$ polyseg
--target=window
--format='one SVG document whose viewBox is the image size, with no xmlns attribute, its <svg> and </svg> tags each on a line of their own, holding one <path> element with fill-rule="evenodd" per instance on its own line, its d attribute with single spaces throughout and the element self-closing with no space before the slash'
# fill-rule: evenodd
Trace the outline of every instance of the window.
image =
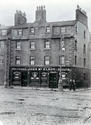
<svg viewBox="0 0 91 125">
<path fill-rule="evenodd" d="M 77 56 L 75 54 L 75 65 L 77 65 Z"/>
<path fill-rule="evenodd" d="M 44 59 L 44 65 L 49 65 L 50 63 L 50 57 L 49 56 L 45 56 Z"/>
<path fill-rule="evenodd" d="M 84 57 L 83 62 L 84 68 L 86 65 L 86 57 L 85 59 Z"/>
<path fill-rule="evenodd" d="M 16 62 L 15 63 L 16 65 L 20 65 L 20 57 L 17 56 L 15 60 Z"/>
<path fill-rule="evenodd" d="M 75 49 L 77 52 L 77 40 L 75 40 Z"/>
<path fill-rule="evenodd" d="M 30 65 L 35 65 L 35 57 L 34 56 L 30 56 Z"/>
<path fill-rule="evenodd" d="M 0 64 L 3 64 L 3 58 L 0 57 Z"/>
<path fill-rule="evenodd" d="M 1 31 L 2 35 L 3 36 L 7 35 L 7 30 L 3 30 Z"/>
<path fill-rule="evenodd" d="M 61 33 L 65 33 L 66 32 L 66 28 L 65 27 L 61 27 Z"/>
<path fill-rule="evenodd" d="M 17 30 L 15 29 L 13 30 L 12 31 L 12 37 L 14 35 L 15 36 L 19 35 L 18 34 Z"/>
<path fill-rule="evenodd" d="M 21 42 L 16 42 L 16 48 L 17 50 L 21 50 Z"/>
<path fill-rule="evenodd" d="M 35 32 L 34 27 L 31 27 L 30 29 L 30 33 L 34 33 Z"/>
<path fill-rule="evenodd" d="M 34 51 L 35 47 L 35 42 L 30 42 L 30 49 L 33 49 Z"/>
<path fill-rule="evenodd" d="M 44 41 L 44 48 L 49 49 L 50 49 L 50 41 Z"/>
<path fill-rule="evenodd" d="M 65 47 L 64 40 L 62 40 L 61 45 L 62 51 L 65 51 Z"/>
<path fill-rule="evenodd" d="M 18 29 L 18 35 L 21 36 L 22 36 L 22 29 Z"/>
<path fill-rule="evenodd" d="M 50 27 L 48 25 L 46 28 L 46 32 L 49 33 L 50 33 Z"/>
<path fill-rule="evenodd" d="M 86 73 L 83 73 L 83 77 L 85 81 L 86 79 Z"/>
<path fill-rule="evenodd" d="M 62 56 L 61 57 L 61 64 L 64 65 L 65 65 L 65 59 L 64 55 Z"/>
<path fill-rule="evenodd" d="M 60 27 L 58 26 L 54 26 L 53 29 L 53 34 L 56 35 L 60 35 Z"/>
<path fill-rule="evenodd" d="M 86 33 L 84 29 L 84 40 L 86 37 Z"/>
<path fill-rule="evenodd" d="M 86 45 L 84 43 L 83 49 L 83 53 L 86 54 Z"/>
<path fill-rule="evenodd" d="M 4 48 L 4 41 L 0 41 L 0 47 L 3 48 Z"/>
</svg>

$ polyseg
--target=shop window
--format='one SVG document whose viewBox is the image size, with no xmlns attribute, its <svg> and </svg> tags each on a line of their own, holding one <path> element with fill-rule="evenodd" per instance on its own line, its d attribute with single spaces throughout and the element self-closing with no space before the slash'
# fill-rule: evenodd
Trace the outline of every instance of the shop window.
<svg viewBox="0 0 91 125">
<path fill-rule="evenodd" d="M 34 33 L 35 31 L 34 27 L 30 27 L 30 33 Z"/>
<path fill-rule="evenodd" d="M 53 34 L 56 35 L 60 35 L 60 27 L 58 26 L 54 26 L 53 29 Z"/>
<path fill-rule="evenodd" d="M 86 45 L 84 43 L 83 49 L 83 53 L 86 54 Z"/>
<path fill-rule="evenodd" d="M 15 60 L 15 64 L 18 65 L 20 65 L 20 57 L 17 56 Z"/>
<path fill-rule="evenodd" d="M 66 32 L 66 28 L 65 27 L 61 27 L 61 33 L 65 33 Z"/>
<path fill-rule="evenodd" d="M 49 33 L 50 33 L 50 27 L 48 25 L 46 28 L 46 32 Z"/>
<path fill-rule="evenodd" d="M 35 65 L 35 57 L 34 56 L 30 56 L 30 65 Z"/>
<path fill-rule="evenodd" d="M 49 65 L 50 63 L 50 57 L 49 56 L 45 56 L 44 59 L 44 65 Z"/>
<path fill-rule="evenodd" d="M 30 49 L 33 49 L 34 51 L 35 47 L 35 42 L 30 42 Z"/>
<path fill-rule="evenodd" d="M 50 49 L 50 41 L 44 41 L 44 48 L 49 49 Z"/>
<path fill-rule="evenodd" d="M 16 48 L 17 50 L 21 50 L 21 42 L 16 42 Z"/>
</svg>

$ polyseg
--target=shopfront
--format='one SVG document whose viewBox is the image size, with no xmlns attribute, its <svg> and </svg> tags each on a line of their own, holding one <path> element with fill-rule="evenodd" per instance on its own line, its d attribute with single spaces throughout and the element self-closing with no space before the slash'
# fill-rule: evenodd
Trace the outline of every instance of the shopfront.
<svg viewBox="0 0 91 125">
<path fill-rule="evenodd" d="M 25 86 L 33 86 L 42 87 L 57 88 L 58 86 L 59 73 L 60 67 L 56 66 L 57 67 L 50 67 L 52 66 L 48 67 L 37 67 L 39 66 L 33 67 L 25 67 L 21 66 L 23 67 L 10 67 L 10 85 L 14 85 Z"/>
</svg>

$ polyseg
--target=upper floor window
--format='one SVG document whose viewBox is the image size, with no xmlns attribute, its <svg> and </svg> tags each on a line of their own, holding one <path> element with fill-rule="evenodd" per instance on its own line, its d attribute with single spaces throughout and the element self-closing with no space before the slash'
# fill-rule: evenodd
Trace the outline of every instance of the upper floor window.
<svg viewBox="0 0 91 125">
<path fill-rule="evenodd" d="M 49 33 L 50 33 L 50 27 L 48 25 L 46 28 L 46 32 Z"/>
<path fill-rule="evenodd" d="M 1 30 L 1 35 L 3 36 L 7 35 L 7 30 L 3 30 L 5 29 Z"/>
<path fill-rule="evenodd" d="M 65 65 L 65 58 L 63 54 L 61 57 L 61 64 L 64 65 Z"/>
<path fill-rule="evenodd" d="M 35 31 L 34 27 L 30 27 L 30 33 L 34 33 Z"/>
<path fill-rule="evenodd" d="M 86 37 L 86 31 L 84 29 L 84 40 Z"/>
<path fill-rule="evenodd" d="M 17 50 L 21 50 L 21 42 L 16 42 L 16 48 Z"/>
<path fill-rule="evenodd" d="M 77 65 L 77 56 L 75 54 L 75 65 Z"/>
<path fill-rule="evenodd" d="M 58 26 L 53 26 L 53 34 L 56 35 L 60 35 L 60 27 Z"/>
<path fill-rule="evenodd" d="M 84 57 L 83 62 L 84 68 L 86 65 L 86 57 L 85 59 Z"/>
<path fill-rule="evenodd" d="M 0 47 L 3 48 L 4 48 L 4 41 L 0 41 Z"/>
<path fill-rule="evenodd" d="M 35 57 L 34 56 L 30 56 L 30 65 L 35 65 Z"/>
<path fill-rule="evenodd" d="M 49 65 L 50 63 L 50 57 L 49 56 L 45 56 L 44 59 L 44 65 Z"/>
<path fill-rule="evenodd" d="M 84 43 L 83 49 L 83 53 L 86 54 L 86 45 Z"/>
<path fill-rule="evenodd" d="M 30 49 L 33 49 L 34 51 L 35 47 L 35 42 L 30 42 Z"/>
<path fill-rule="evenodd" d="M 22 36 L 23 32 L 22 33 L 22 29 L 18 29 L 18 35 L 21 36 Z"/>
<path fill-rule="evenodd" d="M 50 49 L 50 41 L 44 41 L 44 48 L 49 49 Z"/>
<path fill-rule="evenodd" d="M 16 56 L 15 63 L 16 65 L 20 65 L 20 57 L 18 56 Z"/>
<path fill-rule="evenodd" d="M 75 49 L 77 52 L 77 40 L 75 40 Z"/>
<path fill-rule="evenodd" d="M 65 27 L 61 27 L 61 33 L 65 33 L 66 32 L 66 28 Z"/>
<path fill-rule="evenodd" d="M 65 51 L 65 44 L 63 39 L 61 42 L 61 45 L 62 51 Z"/>
</svg>

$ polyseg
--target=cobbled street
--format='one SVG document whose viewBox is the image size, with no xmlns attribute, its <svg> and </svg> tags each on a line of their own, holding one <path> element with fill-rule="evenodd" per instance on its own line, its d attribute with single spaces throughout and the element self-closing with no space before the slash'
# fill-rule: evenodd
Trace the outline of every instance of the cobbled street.
<svg viewBox="0 0 91 125">
<path fill-rule="evenodd" d="M 78 89 L 74 92 L 75 91 L 64 90 L 64 92 L 58 92 L 57 90 L 53 90 L 41 88 L 40 89 L 25 87 L 20 87 L 8 88 L 0 87 L 0 125 L 80 125 L 91 125 L 91 89 Z"/>
</svg>

